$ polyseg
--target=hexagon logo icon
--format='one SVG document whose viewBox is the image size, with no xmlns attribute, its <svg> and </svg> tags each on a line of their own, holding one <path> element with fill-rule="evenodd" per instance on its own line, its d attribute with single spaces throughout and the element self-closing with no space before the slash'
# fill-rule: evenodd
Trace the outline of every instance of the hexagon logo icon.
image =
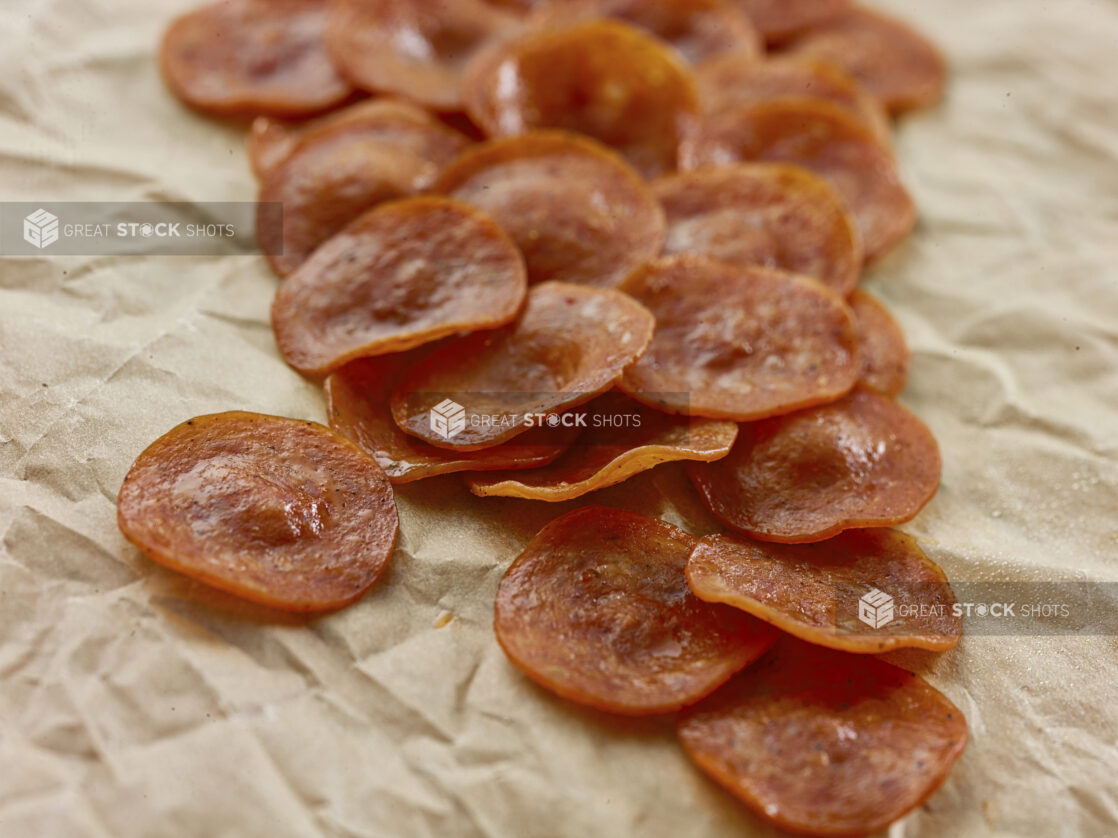
<svg viewBox="0 0 1118 838">
<path fill-rule="evenodd" d="M 430 429 L 446 439 L 451 439 L 463 430 L 466 424 L 465 407 L 448 398 L 431 408 L 429 415 Z"/>
<path fill-rule="evenodd" d="M 885 626 L 894 619 L 894 598 L 881 590 L 874 588 L 860 598 L 858 616 L 859 620 L 872 628 L 876 629 Z"/>
<path fill-rule="evenodd" d="M 23 227 L 23 237 L 25 241 L 37 248 L 44 249 L 58 240 L 59 236 L 59 218 L 42 208 L 25 217 Z"/>
</svg>

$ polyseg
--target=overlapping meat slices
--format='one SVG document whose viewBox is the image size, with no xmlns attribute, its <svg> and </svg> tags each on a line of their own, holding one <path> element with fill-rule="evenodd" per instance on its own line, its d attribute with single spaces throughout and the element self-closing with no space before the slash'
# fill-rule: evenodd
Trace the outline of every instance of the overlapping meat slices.
<svg viewBox="0 0 1118 838">
<path fill-rule="evenodd" d="M 848 301 L 854 313 L 862 369 L 860 379 L 861 384 L 886 396 L 895 397 L 905 386 L 911 354 L 901 327 L 882 302 L 870 294 L 859 289 L 851 294 Z"/>
</svg>

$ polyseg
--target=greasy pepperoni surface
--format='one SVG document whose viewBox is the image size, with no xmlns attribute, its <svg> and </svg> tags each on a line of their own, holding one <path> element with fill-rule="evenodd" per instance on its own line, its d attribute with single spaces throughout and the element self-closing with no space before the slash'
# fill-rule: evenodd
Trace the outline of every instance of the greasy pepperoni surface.
<svg viewBox="0 0 1118 838">
<path fill-rule="evenodd" d="M 518 137 L 496 140 L 470 148 L 443 173 L 433 189 L 486 210 L 511 236 L 524 255 L 530 282 L 555 280 L 605 286 L 615 285 L 642 263 L 658 255 L 664 238 L 665 221 L 662 209 L 640 177 L 619 155 L 593 141 L 563 132 L 535 132 Z"/>
<path fill-rule="evenodd" d="M 791 545 L 756 542 L 739 536 L 719 535 L 702 538 L 688 561 L 687 576 L 693 592 L 705 601 L 735 606 L 804 641 L 853 653 L 878 653 L 905 646 L 943 652 L 958 644 L 962 620 L 951 612 L 956 600 L 943 570 L 924 555 L 914 539 L 898 531 L 877 528 L 848 531 L 820 543 Z M 860 618 L 860 598 L 877 589 L 897 601 L 886 624 L 874 629 Z"/>
<path fill-rule="evenodd" d="M 133 464 L 118 495 L 118 523 L 126 538 L 152 560 L 215 587 L 259 603 L 292 611 L 315 611 L 341 607 L 359 599 L 384 571 L 393 550 L 398 525 L 392 487 L 375 461 L 349 441 L 315 423 L 238 411 L 197 417 L 178 426 L 151 444 Z"/>
<path fill-rule="evenodd" d="M 681 147 L 692 141 L 700 108 L 694 78 L 676 51 L 631 26 L 607 19 L 548 30 L 535 30 L 480 53 L 467 71 L 463 84 L 464 103 L 471 117 L 491 136 L 519 135 L 539 128 L 558 128 L 585 134 L 619 150 L 642 175 L 649 177 L 676 170 Z"/>
<path fill-rule="evenodd" d="M 916 675 L 869 656 L 856 656 L 788 640 L 783 640 L 755 666 L 685 714 L 677 729 L 684 749 L 699 767 L 763 818 L 783 829 L 812 836 L 845 836 L 874 834 L 924 802 L 942 783 L 967 744 L 967 722 L 953 702 Z"/>
<path fill-rule="evenodd" d="M 619 386 L 639 400 L 668 411 L 739 421 L 749 421 L 837 399 L 852 388 L 858 375 L 857 349 L 851 312 L 839 296 L 814 280 L 757 266 L 736 266 L 693 254 L 663 258 L 637 271 L 619 287 L 645 305 L 656 318 L 656 330 L 647 352 L 625 373 Z"/>
<path fill-rule="evenodd" d="M 465 204 L 439 197 L 418 197 L 384 204 L 364 214 L 324 244 L 281 285 L 272 305 L 272 322 L 276 340 L 285 360 L 294 368 L 308 375 L 323 375 L 356 358 L 399 352 L 461 332 L 496 328 L 514 319 L 528 290 L 523 261 L 514 244 L 489 216 Z"/>
<path fill-rule="evenodd" d="M 882 302 L 870 294 L 859 289 L 851 294 L 848 301 L 854 313 L 862 368 L 860 379 L 861 384 L 886 396 L 896 396 L 905 387 L 911 354 L 902 329 Z"/>
<path fill-rule="evenodd" d="M 176 19 L 165 34 L 160 55 L 162 73 L 174 95 L 200 111 L 226 116 L 243 116 L 263 113 L 292 116 L 308 115 L 335 106 L 351 95 L 353 89 L 335 70 L 321 42 L 326 21 L 326 5 L 318 0 L 221 0 Z"/>
<path fill-rule="evenodd" d="M 911 520 L 933 496 L 939 484 L 941 465 L 938 447 L 928 428 L 910 411 L 875 393 L 859 389 L 838 402 L 743 426 L 730 456 L 715 463 L 690 466 L 692 479 L 710 510 L 728 526 L 760 540 L 790 543 L 821 541 L 846 529 L 889 526 Z"/>
<path fill-rule="evenodd" d="M 779 42 L 810 27 L 827 21 L 841 15 L 853 6 L 851 0 L 736 0 L 737 4 L 747 15 L 769 42 Z"/>
<path fill-rule="evenodd" d="M 892 156 L 859 121 L 837 105 L 823 101 L 802 101 L 733 106 L 708 117 L 693 155 L 685 155 L 684 169 L 754 160 L 788 163 L 804 167 L 827 179 L 841 195 L 859 225 L 867 261 L 879 257 L 908 235 L 915 223 L 915 206 L 900 180 Z"/>
<path fill-rule="evenodd" d="M 666 177 L 652 184 L 669 222 L 664 254 L 698 253 L 738 265 L 758 265 L 815 277 L 843 297 L 852 290 L 860 275 L 863 261 L 860 234 L 841 199 L 829 184 L 804 169 L 790 165 L 758 163 L 709 168 Z"/>
<path fill-rule="evenodd" d="M 505 573 L 497 592 L 494 625 L 498 641 L 514 665 L 535 681 L 562 697 L 605 710 L 632 716 L 670 712 L 702 698 L 769 648 L 775 635 L 767 626 L 733 609 L 701 602 L 688 590 L 683 569 L 695 539 L 667 523 L 630 512 L 603 507 L 584 507 L 554 520 L 539 532 Z"/>
</svg>

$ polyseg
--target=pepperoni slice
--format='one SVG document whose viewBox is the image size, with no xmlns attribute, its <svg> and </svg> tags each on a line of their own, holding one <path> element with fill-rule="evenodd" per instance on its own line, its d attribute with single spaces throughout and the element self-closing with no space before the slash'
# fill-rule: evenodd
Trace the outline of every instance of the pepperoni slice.
<svg viewBox="0 0 1118 838">
<path fill-rule="evenodd" d="M 792 543 L 821 541 L 850 528 L 891 526 L 910 520 L 929 502 L 938 487 L 941 465 L 939 451 L 931 432 L 915 415 L 886 398 L 865 390 L 858 390 L 836 403 L 743 426 L 730 456 L 716 463 L 690 466 L 692 480 L 715 516 L 736 530 L 765 541 Z"/>
<path fill-rule="evenodd" d="M 621 482 L 636 474 L 666 462 L 685 460 L 708 462 L 727 456 L 737 435 L 737 426 L 734 422 L 679 417 L 652 410 L 622 394 L 614 392 L 600 397 L 590 404 L 587 410 L 578 414 L 586 420 L 586 429 L 571 448 L 557 461 L 546 467 L 522 473 L 478 476 L 467 480 L 474 495 L 515 497 L 555 502 L 569 500 Z"/>
<path fill-rule="evenodd" d="M 554 280 L 606 286 L 615 285 L 635 268 L 658 255 L 664 238 L 665 223 L 662 209 L 638 174 L 619 156 L 594 141 L 562 132 L 537 132 L 513 138 L 496 140 L 469 149 L 443 173 L 433 189 L 475 205 L 491 214 L 511 236 L 524 255 L 530 282 Z"/>
<path fill-rule="evenodd" d="M 847 204 L 861 230 L 866 260 L 876 259 L 908 235 L 915 223 L 915 206 L 901 182 L 890 154 L 858 120 L 836 105 L 823 101 L 736 105 L 709 117 L 694 153 L 685 155 L 683 168 L 755 160 L 791 163 L 808 169 L 830 181 Z"/>
<path fill-rule="evenodd" d="M 861 384 L 886 396 L 892 397 L 900 393 L 906 383 L 910 358 L 910 352 L 902 329 L 882 302 L 867 292 L 855 290 L 850 296 L 848 301 L 854 313 L 862 368 L 860 380 Z"/>
<path fill-rule="evenodd" d="M 461 332 L 495 328 L 513 320 L 523 302 L 527 287 L 523 262 L 511 239 L 487 215 L 464 204 L 439 197 L 419 197 L 388 203 L 367 212 L 319 248 L 279 289 L 272 305 L 272 324 L 279 349 L 290 366 L 307 375 L 323 375 L 356 358 L 399 352 Z"/>
<path fill-rule="evenodd" d="M 491 136 L 519 135 L 538 128 L 558 128 L 585 134 L 621 151 L 633 166 L 648 178 L 677 168 L 681 147 L 694 140 L 700 102 L 691 72 L 674 50 L 628 25 L 612 20 L 599 20 L 551 30 L 534 31 L 483 51 L 468 68 L 463 83 L 463 97 L 469 116 Z"/>
<path fill-rule="evenodd" d="M 855 656 L 789 640 L 782 640 L 760 663 L 684 715 L 677 730 L 685 751 L 701 769 L 766 820 L 783 829 L 812 836 L 845 836 L 877 833 L 925 801 L 941 785 L 967 744 L 966 718 L 949 699 L 915 675 L 871 656 Z"/>
<path fill-rule="evenodd" d="M 461 79 L 463 68 L 473 55 L 490 40 L 509 36 L 519 28 L 519 14 L 479 0 L 334 0 L 326 34 L 326 44 L 341 73 L 359 88 L 374 92 L 396 94 L 436 110 L 457 111 L 461 109 Z"/>
<path fill-rule="evenodd" d="M 840 16 L 852 7 L 852 0 L 736 0 L 738 5 L 770 43 L 778 43 L 804 30 Z"/>
<path fill-rule="evenodd" d="M 755 542 L 739 537 L 719 535 L 702 538 L 688 561 L 687 576 L 693 592 L 703 600 L 735 606 L 804 641 L 853 653 L 878 653 L 905 646 L 943 652 L 957 645 L 961 632 L 961 618 L 952 614 L 956 599 L 941 568 L 926 557 L 913 538 L 891 529 L 850 530 L 826 541 L 813 544 L 787 545 Z M 860 601 L 876 592 L 884 602 L 893 597 L 912 608 L 894 606 L 879 628 L 866 621 Z"/>
<path fill-rule="evenodd" d="M 711 60 L 696 70 L 705 109 L 712 114 L 734 105 L 808 99 L 822 99 L 841 107 L 865 125 L 883 146 L 889 147 L 892 141 L 889 117 L 880 102 L 839 66 L 828 61 L 806 55 L 780 55 L 760 62 L 747 55 L 729 54 Z"/>
<path fill-rule="evenodd" d="M 860 235 L 837 192 L 824 180 L 797 166 L 761 163 L 709 168 L 667 177 L 652 185 L 665 211 L 669 225 L 664 254 L 698 253 L 739 265 L 759 265 L 815 277 L 843 297 L 852 290 L 860 275 L 863 261 Z"/>
<path fill-rule="evenodd" d="M 393 396 L 391 404 L 394 421 L 404 431 L 443 449 L 476 450 L 500 444 L 528 430 L 526 415 L 546 415 L 579 405 L 614 386 L 624 369 L 634 362 L 648 346 L 654 325 L 651 313 L 632 298 L 618 291 L 550 281 L 531 287 L 524 310 L 517 323 L 491 333 L 472 335 L 452 343 L 414 367 Z"/>
<path fill-rule="evenodd" d="M 179 99 L 199 111 L 224 116 L 240 116 L 266 113 L 287 116 L 301 116 L 323 111 L 344 101 L 354 90 L 337 74 L 322 44 L 328 7 L 318 0 L 221 0 L 176 19 L 166 32 L 161 49 L 161 68 L 168 87 Z"/>
<path fill-rule="evenodd" d="M 735 266 L 691 253 L 660 259 L 637 271 L 619 287 L 645 305 L 656 318 L 656 330 L 647 352 L 625 372 L 619 387 L 639 400 L 667 411 L 714 418 L 750 421 L 837 399 L 853 387 L 858 374 L 857 349 L 852 314 L 839 296 L 812 279 L 757 266 Z"/>
<path fill-rule="evenodd" d="M 699 64 L 715 56 L 732 53 L 756 60 L 764 53 L 764 44 L 758 31 L 733 0 L 560 0 L 539 7 L 530 20 L 530 25 L 555 28 L 592 19 L 609 18 L 622 21 L 647 32 L 673 47 L 691 64 Z"/>
<path fill-rule="evenodd" d="M 413 105 L 386 100 L 362 104 L 326 119 L 320 126 L 309 128 L 284 159 L 264 172 L 259 193 L 259 202 L 283 204 L 284 225 L 258 224 L 258 240 L 274 271 L 282 278 L 295 269 L 320 245 L 363 212 L 380 203 L 418 193 L 430 187 L 440 173 L 468 143 L 467 139 Z"/>
<path fill-rule="evenodd" d="M 665 522 L 621 510 L 591 505 L 569 513 L 544 526 L 504 574 L 496 596 L 494 625 L 497 639 L 513 664 L 542 686 L 569 700 L 628 716 L 670 712 L 704 697 L 763 653 L 773 642 L 774 631 L 735 609 L 700 602 L 687 587 L 683 569 L 696 539 Z"/>
<path fill-rule="evenodd" d="M 149 446 L 136 460 L 124 481 L 118 497 L 118 524 L 125 537 L 153 560 L 207 584 L 255 602 L 291 611 L 314 611 L 338 608 L 359 599 L 384 571 L 393 550 L 398 524 L 392 487 L 375 461 L 353 444 L 317 423 L 237 411 L 197 417 L 177 426 Z"/>
<path fill-rule="evenodd" d="M 946 84 L 947 71 L 945 61 L 935 46 L 905 23 L 885 15 L 858 7 L 839 17 L 815 27 L 791 47 L 796 53 L 812 55 L 832 61 L 845 69 L 868 89 L 892 114 L 932 105 L 942 98 Z"/>
<path fill-rule="evenodd" d="M 511 442 L 476 452 L 455 452 L 433 447 L 403 433 L 393 421 L 389 407 L 389 401 L 404 372 L 428 353 L 425 348 L 405 355 L 361 360 L 348 364 L 327 378 L 324 385 L 329 421 L 332 428 L 356 443 L 378 461 L 392 483 L 400 484 L 454 472 L 533 468 L 551 463 L 571 444 L 578 433 L 577 429 L 543 427 L 528 431 Z"/>
</svg>

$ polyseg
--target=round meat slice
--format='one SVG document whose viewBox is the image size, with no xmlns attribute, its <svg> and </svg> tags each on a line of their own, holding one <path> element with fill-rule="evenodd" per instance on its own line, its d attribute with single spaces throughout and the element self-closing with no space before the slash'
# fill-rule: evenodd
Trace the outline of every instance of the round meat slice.
<svg viewBox="0 0 1118 838">
<path fill-rule="evenodd" d="M 467 139 L 413 105 L 385 100 L 362 104 L 326 119 L 320 126 L 310 128 L 279 163 L 264 171 L 258 199 L 263 206 L 282 204 L 283 225 L 270 223 L 271 213 L 259 214 L 257 239 L 276 275 L 284 277 L 303 263 L 316 248 L 364 212 L 382 202 L 413 195 L 430 187 L 443 170 L 468 143 Z M 264 155 L 278 155 L 283 150 L 274 147 Z"/>
<path fill-rule="evenodd" d="M 598 20 L 551 30 L 533 31 L 485 50 L 472 62 L 463 80 L 463 97 L 469 116 L 491 136 L 519 135 L 539 128 L 557 128 L 585 134 L 619 150 L 645 178 L 677 169 L 681 148 L 692 142 L 698 125 L 699 103 L 693 76 L 679 55 L 668 46 L 626 24 L 611 20 Z"/>
<path fill-rule="evenodd" d="M 196 417 L 176 427 L 150 445 L 135 461 L 118 495 L 118 524 L 125 537 L 153 560 L 207 584 L 261 604 L 293 611 L 318 611 L 338 608 L 357 600 L 383 574 L 392 553 L 399 524 L 392 487 L 376 462 L 352 443 L 317 423 L 237 411 Z"/>
<path fill-rule="evenodd" d="M 677 730 L 686 753 L 705 772 L 764 819 L 783 829 L 811 836 L 851 836 L 880 832 L 933 795 L 965 748 L 968 736 L 965 717 L 949 699 L 917 676 L 874 657 L 852 655 L 784 639 L 757 665 L 684 715 Z"/>
<path fill-rule="evenodd" d="M 624 375 L 619 386 L 638 400 L 662 410 L 712 418 L 750 421 L 837 399 L 854 387 L 858 372 L 857 348 L 852 315 L 840 296 L 812 279 L 757 266 L 737 266 L 690 253 L 661 259 L 638 270 L 619 287 L 649 308 L 656 320 L 655 334 L 646 353 Z"/>
<path fill-rule="evenodd" d="M 885 15 L 862 8 L 858 8 L 813 28 L 792 45 L 794 53 L 816 56 L 834 62 L 845 69 L 860 82 L 892 113 L 934 105 L 942 98 L 946 84 L 947 71 L 945 61 L 935 46 L 905 23 Z"/>
<path fill-rule="evenodd" d="M 496 597 L 494 626 L 497 640 L 512 662 L 530 678 L 563 698 L 624 715 L 649 715 L 669 712 L 701 699 L 762 654 L 772 643 L 776 633 L 763 623 L 725 606 L 705 604 L 688 590 L 683 568 L 696 539 L 663 521 L 612 508 L 590 506 L 566 514 L 544 527 L 503 575 Z"/>
<path fill-rule="evenodd" d="M 594 141 L 562 132 L 537 132 L 471 147 L 443 173 L 433 189 L 467 202 L 488 212 L 510 235 L 524 255 L 530 282 L 555 280 L 605 286 L 616 285 L 635 268 L 658 255 L 664 239 L 665 223 L 662 209 L 638 174 L 612 151 Z"/>
<path fill-rule="evenodd" d="M 769 43 L 779 43 L 804 30 L 840 16 L 852 7 L 852 0 L 736 0 L 739 7 L 743 10 Z"/>
<path fill-rule="evenodd" d="M 462 332 L 495 328 L 513 320 L 523 303 L 527 288 L 523 261 L 513 242 L 490 217 L 470 206 L 441 197 L 419 197 L 385 204 L 369 211 L 323 245 L 280 286 L 272 305 L 272 324 L 279 349 L 290 366 L 307 375 L 323 375 L 356 358 L 399 352 Z"/>
<path fill-rule="evenodd" d="M 532 287 L 518 322 L 492 333 L 472 335 L 447 345 L 412 369 L 391 399 L 393 418 L 401 429 L 442 449 L 477 450 L 504 443 L 529 429 L 532 419 L 583 404 L 611 387 L 648 346 L 654 326 L 652 314 L 631 297 L 616 290 L 548 281 Z"/>
<path fill-rule="evenodd" d="M 362 90 L 398 95 L 436 110 L 451 112 L 461 110 L 461 80 L 463 68 L 478 50 L 491 40 L 511 36 L 519 27 L 519 14 L 480 0 L 333 0 L 326 38 L 329 53 L 344 76 Z"/>
<path fill-rule="evenodd" d="M 915 223 L 915 206 L 901 182 L 892 157 L 867 128 L 842 108 L 823 100 L 734 106 L 709 117 L 693 154 L 685 155 L 684 169 L 754 160 L 788 163 L 804 167 L 827 179 L 844 199 L 861 231 L 866 260 L 878 258 L 908 235 Z"/>
<path fill-rule="evenodd" d="M 941 652 L 956 647 L 962 631 L 961 618 L 952 612 L 957 601 L 942 569 L 926 557 L 913 538 L 889 529 L 850 530 L 820 543 L 791 545 L 763 543 L 724 534 L 702 538 L 688 561 L 687 576 L 693 592 L 702 600 L 734 606 L 806 642 L 854 653 L 879 653 L 905 646 Z M 873 609 L 887 604 L 891 610 L 878 628 L 873 618 L 886 615 Z"/>
<path fill-rule="evenodd" d="M 733 529 L 760 540 L 789 543 L 822 541 L 846 529 L 890 526 L 911 520 L 929 501 L 938 489 L 941 467 L 939 451 L 931 432 L 914 414 L 884 397 L 860 388 L 836 403 L 743 426 L 730 456 L 715 463 L 690 465 L 691 478 L 713 514 Z"/>
<path fill-rule="evenodd" d="M 179 99 L 197 110 L 222 116 L 245 116 L 265 113 L 286 116 L 304 116 L 334 107 L 354 93 L 352 87 L 336 72 L 322 43 L 328 6 L 320 0 L 222 0 L 177 18 L 166 31 L 161 50 L 161 70 L 170 89 Z"/>
<path fill-rule="evenodd" d="M 848 301 L 854 313 L 862 369 L 859 383 L 885 396 L 893 397 L 900 393 L 906 383 L 911 354 L 902 329 L 882 302 L 867 292 L 855 290 L 850 296 Z"/>
<path fill-rule="evenodd" d="M 665 177 L 652 185 L 666 213 L 668 225 L 664 254 L 698 253 L 737 265 L 756 265 L 812 276 L 843 297 L 853 289 L 861 273 L 863 259 L 860 235 L 841 198 L 826 181 L 797 166 L 761 163 L 709 168 Z"/>
<path fill-rule="evenodd" d="M 530 26 L 555 28 L 589 20 L 606 18 L 620 20 L 647 32 L 673 47 L 691 64 L 699 64 L 716 56 L 732 53 L 747 59 L 757 60 L 764 52 L 764 43 L 759 33 L 734 0 L 559 0 L 539 7 L 529 21 Z"/>
<path fill-rule="evenodd" d="M 515 497 L 555 502 L 569 500 L 624 481 L 632 476 L 666 462 L 683 460 L 709 462 L 728 455 L 739 430 L 734 422 L 673 416 L 649 408 L 620 393 L 612 392 L 599 397 L 583 411 L 566 414 L 572 418 L 583 417 L 585 430 L 563 456 L 549 466 L 512 474 L 478 475 L 467 480 L 474 495 Z"/>
<path fill-rule="evenodd" d="M 425 348 L 404 355 L 360 360 L 348 364 L 327 378 L 324 385 L 329 421 L 332 428 L 357 444 L 376 459 L 392 483 L 400 484 L 454 472 L 536 468 L 554 461 L 573 442 L 579 431 L 573 428 L 540 427 L 526 432 L 511 442 L 476 452 L 456 452 L 436 448 L 403 433 L 392 419 L 389 401 L 402 375 L 410 366 L 427 354 Z"/>
<path fill-rule="evenodd" d="M 883 146 L 889 147 L 892 143 L 890 118 L 880 102 L 839 66 L 828 61 L 806 55 L 780 55 L 759 62 L 748 55 L 728 54 L 711 60 L 696 70 L 705 111 L 714 114 L 733 105 L 766 103 L 775 101 L 826 100 L 842 108 L 863 123 Z"/>
</svg>

